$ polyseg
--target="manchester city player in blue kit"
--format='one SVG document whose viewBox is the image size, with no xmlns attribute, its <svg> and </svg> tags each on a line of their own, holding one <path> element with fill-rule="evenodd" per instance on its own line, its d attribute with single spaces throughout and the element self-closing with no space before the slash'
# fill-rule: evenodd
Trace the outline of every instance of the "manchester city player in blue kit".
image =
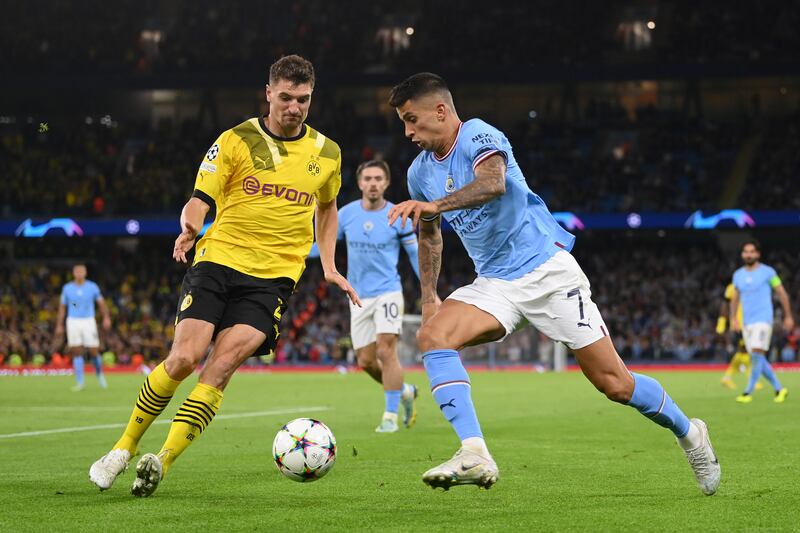
<svg viewBox="0 0 800 533">
<path fill-rule="evenodd" d="M 795 326 L 788 295 L 779 276 L 773 268 L 760 262 L 760 244 L 752 239 L 742 245 L 741 254 L 744 265 L 733 274 L 734 293 L 731 302 L 731 309 L 736 310 L 740 301 L 742 309 L 742 324 L 735 312 L 730 313 L 731 330 L 742 333 L 746 349 L 751 355 L 751 371 L 747 388 L 736 400 L 741 403 L 750 403 L 752 399 L 752 392 L 762 373 L 772 385 L 775 391 L 774 402 L 779 403 L 784 402 L 789 391 L 780 384 L 766 356 L 771 341 L 774 316 L 772 292 L 774 290 L 783 308 L 783 327 L 786 332 L 791 332 Z"/>
<path fill-rule="evenodd" d="M 389 211 L 389 223 L 410 218 L 420 223 L 419 254 L 423 322 L 417 336 L 434 399 L 462 442 L 453 458 L 423 473 L 423 481 L 434 488 L 472 483 L 489 489 L 500 474 L 484 440 L 471 397 L 470 380 L 457 351 L 470 345 L 499 340 L 528 323 L 555 341 L 564 342 L 573 352 L 583 372 L 596 388 L 613 401 L 632 406 L 654 422 L 671 430 L 683 449 L 703 494 L 715 494 L 720 480 L 720 468 L 703 420 L 687 418 L 656 379 L 628 371 L 615 349 L 599 311 L 591 299 L 590 283 L 570 252 L 576 238 L 557 224 L 540 197 L 530 190 L 504 134 L 478 118 L 461 122 L 445 81 L 433 73 L 417 73 L 392 89 L 390 101 L 405 126 L 405 136 L 422 149 L 408 170 L 408 187 L 412 200 L 398 204 Z M 441 216 L 454 228 L 476 266 L 477 280 L 453 292 L 440 306 L 437 302 L 436 286 L 442 261 Z"/>
<path fill-rule="evenodd" d="M 103 326 L 105 330 L 109 330 L 111 325 L 110 315 L 101 294 L 99 287 L 93 282 L 87 279 L 87 270 L 85 265 L 78 264 L 73 267 L 73 281 L 66 283 L 62 289 L 56 324 L 55 334 L 58 339 L 64 334 L 65 318 L 66 314 L 66 333 L 68 350 L 72 358 L 73 366 L 77 384 L 73 387 L 73 391 L 81 391 L 85 388 L 84 375 L 84 351 L 88 351 L 95 368 L 99 383 L 102 388 L 107 388 L 107 384 L 102 371 L 102 360 L 98 352 L 99 344 L 99 339 L 95 317 L 95 303 L 99 308 L 103 317 Z"/>
<path fill-rule="evenodd" d="M 390 433 L 398 431 L 398 412 L 401 401 L 404 409 L 404 426 L 410 428 L 416 420 L 415 399 L 417 395 L 416 387 L 405 383 L 397 352 L 399 336 L 403 323 L 404 301 L 398 267 L 400 245 L 404 248 L 415 273 L 419 276 L 417 238 L 409 221 L 402 225 L 399 220 L 389 225 L 387 215 L 393 204 L 384 199 L 384 193 L 390 182 L 390 169 L 384 161 L 373 160 L 361 163 L 356 172 L 358 185 L 363 197 L 340 208 L 338 239 L 346 238 L 348 258 L 347 279 L 361 297 L 362 307 L 350 304 L 351 336 L 359 367 L 384 387 L 385 407 L 381 422 L 375 431 L 381 433 Z"/>
</svg>

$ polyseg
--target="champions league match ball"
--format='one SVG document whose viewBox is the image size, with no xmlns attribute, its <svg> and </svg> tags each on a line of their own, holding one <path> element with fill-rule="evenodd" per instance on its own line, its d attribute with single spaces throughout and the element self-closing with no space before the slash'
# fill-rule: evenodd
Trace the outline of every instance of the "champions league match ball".
<svg viewBox="0 0 800 533">
<path fill-rule="evenodd" d="M 275 437 L 273 444 L 273 457 L 278 470 L 285 476 L 292 480 L 300 482 L 311 482 L 323 477 L 335 465 L 336 455 L 336 443 L 334 435 L 328 427 L 320 421 L 308 418 L 299 418 L 289 422 L 280 429 Z"/>
</svg>

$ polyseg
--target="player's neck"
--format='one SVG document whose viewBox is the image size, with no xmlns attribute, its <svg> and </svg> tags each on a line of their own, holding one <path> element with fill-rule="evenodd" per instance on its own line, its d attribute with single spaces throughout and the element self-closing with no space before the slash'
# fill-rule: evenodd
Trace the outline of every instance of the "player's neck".
<svg viewBox="0 0 800 533">
<path fill-rule="evenodd" d="M 269 133 L 276 137 L 283 139 L 293 139 L 299 136 L 303 130 L 304 123 L 301 123 L 299 126 L 288 129 L 284 129 L 277 120 L 273 119 L 271 115 L 267 115 L 263 119 L 264 124 Z"/>
<path fill-rule="evenodd" d="M 450 133 L 443 144 L 443 145 L 434 151 L 437 158 L 442 159 L 448 154 L 457 140 L 462 122 L 456 116 L 451 125 L 452 127 Z"/>
<path fill-rule="evenodd" d="M 80 280 L 74 279 L 76 280 L 73 280 L 76 285 L 80 285 L 84 284 L 86 280 Z"/>
<path fill-rule="evenodd" d="M 363 209 L 367 211 L 378 211 L 384 208 L 387 202 L 385 198 L 382 197 L 374 201 L 371 200 L 365 197 L 362 197 L 361 204 Z"/>
<path fill-rule="evenodd" d="M 760 266 L 760 262 L 758 261 L 757 261 L 751 265 L 749 265 L 745 264 L 744 266 L 745 270 L 750 271 L 752 271 L 756 269 Z"/>
</svg>

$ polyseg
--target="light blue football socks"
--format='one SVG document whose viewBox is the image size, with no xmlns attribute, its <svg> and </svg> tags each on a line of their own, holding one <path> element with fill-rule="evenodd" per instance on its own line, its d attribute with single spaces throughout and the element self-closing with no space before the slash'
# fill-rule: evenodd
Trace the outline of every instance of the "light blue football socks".
<svg viewBox="0 0 800 533">
<path fill-rule="evenodd" d="M 484 438 L 475 411 L 471 396 L 470 380 L 457 351 L 453 350 L 443 349 L 428 351 L 423 356 L 423 363 L 430 382 L 431 390 L 436 401 L 445 418 L 451 423 L 461 441 L 473 437 Z"/>
<path fill-rule="evenodd" d="M 402 390 L 390 390 L 384 391 L 385 397 L 385 412 L 388 413 L 397 414 L 399 410 L 399 405 L 401 398 Z"/>
<path fill-rule="evenodd" d="M 763 374 L 771 384 L 776 391 L 780 391 L 782 386 L 777 378 L 771 365 L 764 354 L 754 353 L 751 356 L 751 369 L 750 378 L 744 394 L 749 395 L 751 394 L 758 380 L 761 376 Z"/>
<path fill-rule="evenodd" d="M 633 394 L 628 404 L 658 424 L 671 430 L 677 438 L 682 438 L 686 436 L 690 428 L 690 421 L 666 392 L 658 381 L 650 377 L 636 373 L 631 373 L 634 379 L 634 389 Z"/>
<path fill-rule="evenodd" d="M 77 384 L 79 387 L 83 387 L 85 383 L 84 373 L 85 363 L 83 355 L 78 355 L 73 357 L 73 368 Z"/>
</svg>

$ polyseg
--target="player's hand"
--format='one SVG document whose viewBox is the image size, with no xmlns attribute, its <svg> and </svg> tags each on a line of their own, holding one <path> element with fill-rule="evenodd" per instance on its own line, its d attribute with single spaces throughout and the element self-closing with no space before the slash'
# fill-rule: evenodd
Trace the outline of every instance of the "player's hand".
<svg viewBox="0 0 800 533">
<path fill-rule="evenodd" d="M 335 271 L 333 272 L 326 272 L 324 276 L 326 282 L 337 286 L 347 294 L 353 304 L 362 307 L 362 304 L 357 293 L 344 276 Z"/>
<path fill-rule="evenodd" d="M 738 320 L 737 318 L 733 317 L 730 320 L 730 330 L 737 333 L 741 332 L 741 325 Z"/>
<path fill-rule="evenodd" d="M 427 217 L 439 214 L 439 210 L 435 203 L 410 200 L 396 205 L 391 208 L 388 213 L 389 225 L 391 225 L 399 218 L 401 218 L 402 225 L 405 226 L 407 220 L 411 217 L 413 224 L 412 228 L 416 228 L 420 218 L 423 216 Z"/>
<path fill-rule="evenodd" d="M 173 258 L 176 262 L 187 263 L 186 254 L 192 249 L 196 237 L 198 233 L 198 229 L 194 225 L 187 221 L 182 226 L 182 233 L 176 238 L 173 254 Z"/>
<path fill-rule="evenodd" d="M 789 316 L 785 316 L 783 322 L 783 328 L 785 333 L 790 334 L 794 330 L 795 324 L 793 317 Z"/>
<path fill-rule="evenodd" d="M 110 331 L 111 327 L 111 321 L 110 317 L 104 317 L 102 323 L 102 325 L 105 331 Z"/>
</svg>

